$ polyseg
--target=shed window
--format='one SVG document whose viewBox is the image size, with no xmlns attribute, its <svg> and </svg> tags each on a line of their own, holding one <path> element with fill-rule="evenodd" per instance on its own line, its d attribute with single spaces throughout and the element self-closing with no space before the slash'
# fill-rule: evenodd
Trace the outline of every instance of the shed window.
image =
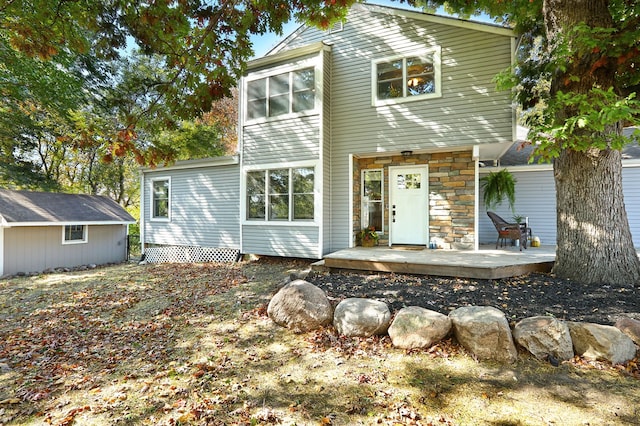
<svg viewBox="0 0 640 426">
<path fill-rule="evenodd" d="M 87 241 L 87 227 L 84 225 L 65 225 L 63 229 L 63 244 L 86 243 Z"/>
<path fill-rule="evenodd" d="M 383 105 L 391 103 L 411 101 L 441 96 L 440 59 L 440 48 L 436 47 L 427 51 L 404 57 L 385 58 L 373 62 L 372 80 L 374 87 L 372 88 L 374 105 Z"/>
<path fill-rule="evenodd" d="M 151 199 L 151 218 L 158 220 L 169 220 L 170 216 L 170 178 L 158 178 L 151 181 L 152 190 Z"/>
</svg>

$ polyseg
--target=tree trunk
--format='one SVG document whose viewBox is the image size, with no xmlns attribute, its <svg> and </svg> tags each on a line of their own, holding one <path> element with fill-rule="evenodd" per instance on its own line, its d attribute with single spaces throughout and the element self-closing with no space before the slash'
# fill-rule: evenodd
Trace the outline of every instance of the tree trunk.
<svg viewBox="0 0 640 426">
<path fill-rule="evenodd" d="M 558 276 L 585 283 L 603 283 L 633 285 L 640 283 L 640 261 L 633 244 L 623 198 L 621 151 L 607 149 L 601 150 L 595 148 L 584 150 L 564 148 L 554 163 L 554 168 L 557 196 L 557 245 L 556 262 L 553 270 Z M 613 24 L 607 0 L 545 0 L 543 10 L 548 42 L 551 49 L 578 24 L 583 22 L 592 27 L 612 28 Z M 576 41 L 569 39 L 570 51 L 576 52 L 574 57 L 564 59 L 565 68 L 558 70 L 552 78 L 551 91 L 552 96 L 561 91 L 587 94 L 594 85 L 604 88 L 615 87 L 615 71 L 606 66 L 594 67 L 601 54 L 591 50 L 578 52 Z M 566 107 L 556 115 L 557 122 L 562 122 L 576 112 Z M 619 132 L 622 125 L 616 125 L 604 130 L 603 135 Z"/>
<path fill-rule="evenodd" d="M 621 152 L 616 150 L 598 151 L 594 157 L 589 153 L 565 150 L 555 162 L 554 167 L 557 196 L 557 246 L 556 260 L 553 272 L 559 276 L 585 283 L 611 283 L 634 285 L 640 281 L 640 263 L 633 244 L 622 194 Z"/>
</svg>

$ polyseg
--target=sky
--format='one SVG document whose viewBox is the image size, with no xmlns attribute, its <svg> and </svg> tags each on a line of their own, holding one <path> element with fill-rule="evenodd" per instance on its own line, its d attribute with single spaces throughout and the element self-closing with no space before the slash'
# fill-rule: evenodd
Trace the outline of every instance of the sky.
<svg viewBox="0 0 640 426">
<path fill-rule="evenodd" d="M 254 58 L 262 57 L 279 42 L 298 28 L 302 24 L 292 21 L 283 26 L 283 34 L 279 35 L 274 33 L 269 33 L 261 36 L 257 36 L 253 38 L 254 48 Z M 400 2 L 388 0 L 367 0 L 367 3 L 372 4 L 394 7 L 395 8 L 413 10 L 421 10 Z M 484 22 L 492 22 L 488 16 L 479 16 L 472 19 Z M 451 16 L 444 13 L 443 8 L 439 8 L 436 13 L 445 16 Z"/>
</svg>

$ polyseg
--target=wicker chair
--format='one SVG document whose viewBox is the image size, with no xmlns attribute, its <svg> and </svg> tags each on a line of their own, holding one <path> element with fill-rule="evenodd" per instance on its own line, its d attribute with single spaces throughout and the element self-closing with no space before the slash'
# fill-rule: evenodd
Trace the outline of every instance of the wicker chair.
<svg viewBox="0 0 640 426">
<path fill-rule="evenodd" d="M 527 244 L 528 238 L 531 234 L 531 229 L 524 224 L 513 223 L 509 223 L 493 212 L 488 211 L 487 213 L 494 225 L 498 233 L 498 237 L 496 243 L 496 250 L 498 247 L 498 243 L 502 248 L 506 243 L 506 239 L 520 241 L 519 247 L 521 252 L 523 247 L 527 250 Z"/>
</svg>

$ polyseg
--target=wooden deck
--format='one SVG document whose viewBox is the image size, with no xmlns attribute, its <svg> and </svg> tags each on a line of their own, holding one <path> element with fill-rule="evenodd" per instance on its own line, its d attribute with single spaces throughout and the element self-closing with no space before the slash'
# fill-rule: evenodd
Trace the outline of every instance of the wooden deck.
<svg viewBox="0 0 640 426">
<path fill-rule="evenodd" d="M 555 246 L 546 246 L 526 249 L 521 252 L 515 247 L 511 247 L 495 250 L 495 246 L 482 246 L 479 251 L 440 250 L 380 247 L 368 248 L 358 247 L 342 250 L 326 255 L 324 259 L 316 264 L 317 268 L 326 268 L 330 270 L 343 269 L 413 274 L 454 277 L 482 279 L 497 279 L 523 275 L 533 272 L 550 272 L 555 259 Z"/>
</svg>

